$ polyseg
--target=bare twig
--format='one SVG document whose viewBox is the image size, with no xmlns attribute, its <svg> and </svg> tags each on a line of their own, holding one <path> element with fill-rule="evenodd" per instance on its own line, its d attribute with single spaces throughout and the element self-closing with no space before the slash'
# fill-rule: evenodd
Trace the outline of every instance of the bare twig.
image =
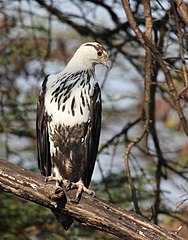
<svg viewBox="0 0 188 240">
<path fill-rule="evenodd" d="M 101 153 L 104 149 L 108 148 L 111 144 L 113 144 L 114 141 L 119 138 L 123 135 L 125 136 L 129 130 L 141 120 L 141 118 L 139 115 L 136 119 L 131 122 L 129 122 L 123 127 L 121 131 L 116 134 L 111 138 L 100 148 L 99 153 Z M 98 163 L 99 169 L 101 173 L 102 178 L 105 186 L 105 191 L 106 189 L 109 198 L 112 203 L 113 201 L 113 200 L 111 195 L 105 182 L 105 178 L 103 173 L 102 168 L 100 164 L 100 162 L 98 159 Z"/>
<path fill-rule="evenodd" d="M 156 120 L 155 119 L 155 99 L 156 89 L 155 85 L 152 85 L 153 82 L 156 82 L 156 74 L 153 73 L 153 78 L 152 80 L 152 53 L 151 49 L 147 46 L 146 47 L 146 51 L 145 70 L 145 83 L 144 102 L 145 102 L 144 106 L 145 114 L 146 118 L 150 121 L 149 130 L 150 133 L 152 137 L 156 150 L 158 159 L 157 163 L 156 176 L 156 187 L 154 205 L 153 218 L 155 223 L 157 224 L 158 222 L 158 218 L 160 202 L 160 198 L 161 190 L 160 190 L 162 171 L 162 163 L 163 158 L 158 139 L 155 124 Z M 145 0 L 144 3 L 144 10 L 145 22 L 146 30 L 145 34 L 150 41 L 152 42 L 152 22 L 150 0 Z M 155 70 L 156 68 L 157 67 L 153 67 Z M 157 72 L 158 71 L 153 71 L 153 72 Z"/>
<path fill-rule="evenodd" d="M 145 118 L 149 120 L 150 118 L 150 113 L 149 115 L 151 104 L 151 99 L 150 95 L 151 93 L 152 75 L 152 53 L 150 48 L 148 47 L 146 47 L 146 51 L 145 68 L 145 80 L 144 99 L 144 105 L 143 103 L 144 111 Z M 145 33 L 149 40 L 152 41 L 152 22 L 151 15 L 150 4 L 149 0 L 145 0 L 144 3 L 144 11 L 145 21 L 146 31 Z"/>
<path fill-rule="evenodd" d="M 150 48 L 152 52 L 153 55 L 160 66 L 165 76 L 166 82 L 167 84 L 177 112 L 179 116 L 181 124 L 183 128 L 186 135 L 188 135 L 188 125 L 187 121 L 183 112 L 179 101 L 179 97 L 174 84 L 170 73 L 160 53 L 153 43 L 149 40 L 147 36 L 145 36 L 138 27 L 135 19 L 130 8 L 128 0 L 122 0 L 123 6 L 128 19 L 129 23 L 131 27 L 135 33 L 142 46 L 146 47 L 146 46 Z"/>
<path fill-rule="evenodd" d="M 121 131 L 116 134 L 111 138 L 103 145 L 102 146 L 99 150 L 99 154 L 100 153 L 106 148 L 108 148 L 108 146 L 110 146 L 115 140 L 123 135 L 126 135 L 129 130 L 141 120 L 141 117 L 139 116 L 134 120 L 132 121 L 127 123 L 121 130 Z"/>
<path fill-rule="evenodd" d="M 182 74 L 185 88 L 183 89 L 188 88 L 188 81 L 187 70 L 185 58 L 184 53 L 183 43 L 184 35 L 180 26 L 179 20 L 178 18 L 176 9 L 174 4 L 172 3 L 171 2 L 172 9 L 174 14 L 173 14 L 175 22 L 176 28 L 178 35 L 179 47 L 179 51 L 182 63 Z M 187 95 L 188 95 L 188 92 L 184 90 L 184 91 L 181 92 L 180 96 Z"/>
<path fill-rule="evenodd" d="M 136 193 L 136 189 L 132 179 L 132 177 L 129 162 L 129 157 L 131 149 L 143 138 L 147 131 L 149 126 L 149 121 L 147 120 L 143 129 L 140 135 L 135 138 L 135 139 L 130 142 L 125 152 L 125 157 L 124 155 L 125 163 L 125 167 L 127 174 L 129 183 L 131 188 L 132 198 L 134 204 L 135 210 L 137 214 L 142 215 L 142 214 L 139 207 L 137 198 Z"/>
</svg>

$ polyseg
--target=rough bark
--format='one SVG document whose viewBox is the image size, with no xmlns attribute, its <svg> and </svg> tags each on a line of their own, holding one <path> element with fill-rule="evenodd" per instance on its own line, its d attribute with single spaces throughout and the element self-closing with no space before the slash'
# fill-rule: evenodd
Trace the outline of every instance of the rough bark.
<svg viewBox="0 0 188 240">
<path fill-rule="evenodd" d="M 59 212 L 68 214 L 76 220 L 81 223 L 112 234 L 126 240 L 132 240 L 136 239 L 143 240 L 149 239 L 154 240 L 177 240 L 183 239 L 150 222 L 144 218 L 138 215 L 125 210 L 96 197 L 92 197 L 83 193 L 80 203 L 76 204 L 70 201 L 66 201 L 64 194 L 53 184 L 45 184 L 43 176 L 31 171 L 12 164 L 6 160 L 0 159 L 0 186 L 4 191 L 9 192 L 25 199 L 41 205 L 50 209 L 56 208 Z M 73 199 L 75 195 L 75 190 L 70 190 L 67 194 L 70 199 Z"/>
<path fill-rule="evenodd" d="M 187 7 L 185 1 L 181 0 L 175 0 L 172 2 L 175 2 L 177 6 L 178 11 L 183 21 L 187 26 L 188 24 L 188 12 Z"/>
</svg>

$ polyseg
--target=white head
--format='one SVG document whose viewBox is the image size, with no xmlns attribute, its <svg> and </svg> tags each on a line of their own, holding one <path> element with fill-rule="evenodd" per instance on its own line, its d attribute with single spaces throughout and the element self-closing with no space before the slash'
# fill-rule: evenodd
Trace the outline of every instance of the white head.
<svg viewBox="0 0 188 240">
<path fill-rule="evenodd" d="M 100 44 L 96 42 L 87 42 L 89 43 L 82 44 L 77 50 L 72 58 L 67 65 L 64 71 L 79 71 L 84 69 L 88 69 L 95 68 L 93 67 L 97 64 L 102 64 L 106 66 L 108 68 L 110 68 L 110 61 L 107 53 L 104 47 Z"/>
</svg>

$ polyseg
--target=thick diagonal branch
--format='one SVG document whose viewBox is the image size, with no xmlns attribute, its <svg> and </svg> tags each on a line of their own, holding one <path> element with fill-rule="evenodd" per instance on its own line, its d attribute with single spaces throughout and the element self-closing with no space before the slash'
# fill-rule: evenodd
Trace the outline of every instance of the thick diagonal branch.
<svg viewBox="0 0 188 240">
<path fill-rule="evenodd" d="M 55 196 L 54 193 L 57 188 L 53 185 L 45 184 L 43 176 L 33 172 L 14 165 L 0 158 L 0 186 L 3 190 L 48 208 L 58 210 L 61 214 L 65 213 L 69 215 L 79 222 L 103 231 L 110 233 L 123 239 L 132 240 L 138 239 L 143 240 L 149 239 L 156 240 L 180 240 L 180 238 L 174 234 L 172 234 L 160 227 L 151 223 L 145 219 L 107 202 L 96 197 L 92 197 L 84 194 L 83 195 L 78 205 L 71 202 L 67 202 L 62 200 L 62 204 L 55 205 L 57 203 L 48 196 Z M 76 191 L 72 190 L 67 193 L 69 198 L 73 198 Z"/>
</svg>

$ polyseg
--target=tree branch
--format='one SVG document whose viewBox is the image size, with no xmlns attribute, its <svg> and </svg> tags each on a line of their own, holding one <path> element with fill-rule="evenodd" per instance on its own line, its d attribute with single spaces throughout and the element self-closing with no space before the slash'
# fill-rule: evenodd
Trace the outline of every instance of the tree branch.
<svg viewBox="0 0 188 240">
<path fill-rule="evenodd" d="M 112 234 L 123 239 L 132 240 L 138 239 L 141 240 L 165 240 L 180 240 L 181 238 L 174 234 L 170 233 L 166 230 L 158 226 L 151 223 L 143 217 L 136 215 L 98 198 L 83 194 L 79 204 L 76 204 L 65 200 L 64 196 L 61 201 L 54 201 L 48 196 L 56 196 L 58 200 L 58 196 L 56 193 L 58 188 L 53 184 L 45 184 L 43 176 L 33 172 L 14 165 L 0 158 L 0 187 L 5 191 L 13 194 L 53 210 L 55 209 L 61 213 L 67 214 L 74 218 L 77 221 L 81 223 Z M 76 190 L 72 190 L 67 193 L 69 198 L 74 198 Z"/>
<path fill-rule="evenodd" d="M 162 56 L 156 47 L 140 29 L 137 25 L 137 23 L 134 17 L 130 7 L 129 2 L 128 0 L 122 0 L 122 2 L 127 18 L 132 29 L 135 33 L 138 39 L 143 47 L 146 48 L 146 46 L 150 48 L 153 55 L 160 66 L 165 76 L 166 81 L 169 91 L 170 94 L 172 98 L 177 112 L 179 116 L 180 121 L 183 129 L 186 135 L 188 136 L 188 124 L 183 111 L 181 105 L 179 101 L 179 96 L 177 92 L 171 76 L 170 72 L 165 63 L 163 60 Z"/>
<path fill-rule="evenodd" d="M 188 25 L 188 12 L 187 8 L 186 3 L 183 2 L 183 0 L 174 0 L 175 4 L 176 2 L 177 8 L 179 13 L 182 18 L 183 22 L 187 25 Z"/>
</svg>

